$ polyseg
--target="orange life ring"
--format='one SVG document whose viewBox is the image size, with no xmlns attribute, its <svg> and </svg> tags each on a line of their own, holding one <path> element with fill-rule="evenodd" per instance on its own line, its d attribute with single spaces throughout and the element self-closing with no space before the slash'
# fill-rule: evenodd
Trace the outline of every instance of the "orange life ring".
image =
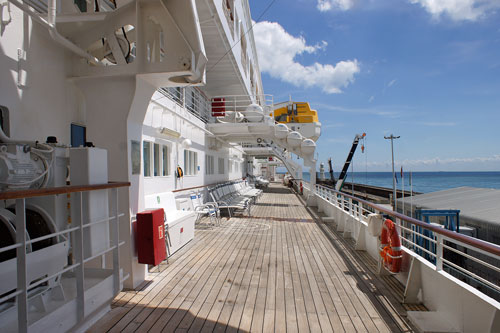
<svg viewBox="0 0 500 333">
<path fill-rule="evenodd" d="M 396 229 L 396 227 L 393 221 L 389 219 L 386 219 L 382 227 L 381 237 L 380 235 L 381 243 L 380 254 L 384 261 L 384 265 L 390 272 L 397 273 L 401 270 L 402 255 L 402 251 L 400 238 Z"/>
</svg>

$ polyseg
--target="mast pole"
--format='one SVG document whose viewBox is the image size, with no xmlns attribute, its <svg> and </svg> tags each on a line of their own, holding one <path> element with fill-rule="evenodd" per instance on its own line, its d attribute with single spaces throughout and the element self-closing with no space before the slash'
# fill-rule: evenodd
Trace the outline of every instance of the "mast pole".
<svg viewBox="0 0 500 333">
<path fill-rule="evenodd" d="M 398 139 L 401 137 L 399 136 L 394 136 L 392 133 L 389 137 L 385 136 L 384 135 L 384 139 L 390 139 L 391 141 L 392 164 L 393 187 L 393 206 L 395 211 L 397 210 L 396 195 L 396 182 L 394 164 L 394 156 L 393 141 L 394 139 Z"/>
</svg>

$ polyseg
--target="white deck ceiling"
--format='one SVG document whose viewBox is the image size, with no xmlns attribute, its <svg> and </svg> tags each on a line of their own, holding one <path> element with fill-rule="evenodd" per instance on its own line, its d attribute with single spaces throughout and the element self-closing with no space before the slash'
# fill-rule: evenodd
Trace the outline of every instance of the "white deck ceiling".
<svg viewBox="0 0 500 333">
<path fill-rule="evenodd" d="M 244 95 L 248 94 L 243 81 L 232 51 L 227 52 L 233 45 L 230 44 L 222 29 L 218 14 L 212 19 L 210 15 L 210 10 L 207 5 L 207 1 L 197 1 L 199 17 L 206 53 L 208 59 L 207 70 L 207 83 L 203 89 L 210 96 Z M 215 13 L 215 8 L 210 9 Z"/>
</svg>

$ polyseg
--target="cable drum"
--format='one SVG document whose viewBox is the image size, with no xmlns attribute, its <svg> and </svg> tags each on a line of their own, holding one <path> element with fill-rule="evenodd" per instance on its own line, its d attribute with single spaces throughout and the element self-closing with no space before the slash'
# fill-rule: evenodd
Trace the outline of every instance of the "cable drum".
<svg viewBox="0 0 500 333">
<path fill-rule="evenodd" d="M 26 230 L 31 240 L 48 235 L 52 233 L 56 232 L 54 223 L 47 213 L 42 209 L 40 207 L 28 204 L 26 208 Z M 32 251 L 36 251 L 43 248 L 48 247 L 57 243 L 57 237 L 54 237 L 46 239 L 33 243 L 32 244 Z M 9 207 L 8 210 L 15 214 L 15 207 Z"/>
<path fill-rule="evenodd" d="M 45 149 L 39 149 L 27 144 L 16 144 L 8 143 L 0 146 L 0 190 L 35 188 L 40 188 L 45 186 L 49 177 L 49 172 L 54 160 L 53 155 L 53 148 L 47 145 L 38 145 Z"/>
<path fill-rule="evenodd" d="M 5 209 L 0 208 L 0 248 L 10 246 L 15 244 L 16 242 L 15 228 L 13 224 L 15 221 L 15 215 L 11 212 Z M 0 262 L 6 261 L 12 259 L 16 257 L 16 248 L 11 250 L 5 251 L 0 253 Z"/>
</svg>

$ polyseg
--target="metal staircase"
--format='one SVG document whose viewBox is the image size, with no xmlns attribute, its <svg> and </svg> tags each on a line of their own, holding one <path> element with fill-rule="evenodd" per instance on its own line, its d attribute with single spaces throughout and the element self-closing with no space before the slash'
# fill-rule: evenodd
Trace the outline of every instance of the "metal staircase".
<svg viewBox="0 0 500 333">
<path fill-rule="evenodd" d="M 297 179 L 302 179 L 302 166 L 295 162 L 291 157 L 290 153 L 287 153 L 286 150 L 275 145 L 271 145 L 271 148 L 274 155 L 278 159 L 283 162 L 289 173 Z"/>
</svg>

